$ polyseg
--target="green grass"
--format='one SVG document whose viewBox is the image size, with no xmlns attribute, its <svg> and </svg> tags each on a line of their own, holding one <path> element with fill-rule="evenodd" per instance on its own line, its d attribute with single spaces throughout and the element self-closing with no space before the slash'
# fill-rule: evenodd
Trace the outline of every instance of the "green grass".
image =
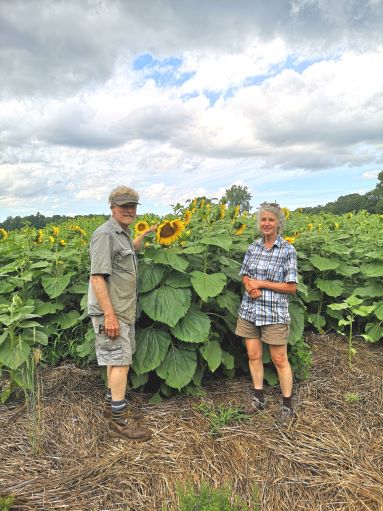
<svg viewBox="0 0 383 511">
<path fill-rule="evenodd" d="M 236 407 L 229 405 L 220 404 L 215 407 L 203 401 L 197 408 L 204 416 L 208 421 L 210 425 L 210 430 L 211 434 L 217 434 L 221 428 L 233 424 L 233 423 L 249 419 L 249 416 L 245 414 L 245 413 L 241 407 Z"/>
</svg>

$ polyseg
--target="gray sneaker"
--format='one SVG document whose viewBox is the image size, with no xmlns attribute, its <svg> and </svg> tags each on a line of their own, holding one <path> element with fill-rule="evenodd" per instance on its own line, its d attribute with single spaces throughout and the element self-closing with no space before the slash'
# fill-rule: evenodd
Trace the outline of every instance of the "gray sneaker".
<svg viewBox="0 0 383 511">
<path fill-rule="evenodd" d="M 252 415 L 260 411 L 264 410 L 264 409 L 266 405 L 266 398 L 262 401 L 255 396 L 254 395 L 250 403 L 244 410 L 245 414 L 248 415 Z"/>
</svg>

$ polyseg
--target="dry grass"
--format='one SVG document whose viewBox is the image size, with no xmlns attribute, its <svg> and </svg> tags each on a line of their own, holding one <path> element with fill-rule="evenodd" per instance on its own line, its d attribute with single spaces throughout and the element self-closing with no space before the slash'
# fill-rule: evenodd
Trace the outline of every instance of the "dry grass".
<svg viewBox="0 0 383 511">
<path fill-rule="evenodd" d="M 230 483 L 234 492 L 250 505 L 254 488 L 258 489 L 261 511 L 383 511 L 383 358 L 382 347 L 358 344 L 353 371 L 348 371 L 346 343 L 337 337 L 317 336 L 311 338 L 314 363 L 310 380 L 296 386 L 298 420 L 288 430 L 278 425 L 280 398 L 277 389 L 267 389 L 269 407 L 266 411 L 248 420 L 222 428 L 219 435 L 211 436 L 208 422 L 197 408 L 201 398 L 174 398 L 160 404 L 149 404 L 145 396 L 138 394 L 132 395 L 132 409 L 144 411 L 144 423 L 154 432 L 152 442 L 141 444 L 110 438 L 107 433 L 107 423 L 101 412 L 103 389 L 97 371 L 80 369 L 68 366 L 45 371 L 42 406 L 43 434 L 39 453 L 32 455 L 30 438 L 31 428 L 26 406 L 23 402 L 0 406 L 0 496 L 15 495 L 14 510 L 161 510 L 163 505 L 177 509 L 176 484 L 206 482 L 215 487 Z M 208 382 L 205 401 L 213 406 L 223 403 L 235 406 L 247 403 L 251 390 L 249 378 Z M 359 400 L 351 404 L 345 396 L 350 392 L 358 394 Z"/>
</svg>

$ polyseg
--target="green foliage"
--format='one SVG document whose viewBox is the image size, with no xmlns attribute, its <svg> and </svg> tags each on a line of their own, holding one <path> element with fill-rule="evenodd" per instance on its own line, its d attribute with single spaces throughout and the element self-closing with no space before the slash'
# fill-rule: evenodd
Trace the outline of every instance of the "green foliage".
<svg viewBox="0 0 383 511">
<path fill-rule="evenodd" d="M 216 488 L 214 488 L 205 482 L 201 482 L 203 483 L 197 488 L 190 484 L 185 486 L 179 486 L 177 493 L 179 502 L 177 504 L 177 511 L 260 511 L 260 505 L 257 491 L 254 491 L 254 497 L 250 507 L 241 499 L 233 493 L 231 487 L 227 485 Z M 161 511 L 168 511 L 169 507 L 163 507 Z"/>
<path fill-rule="evenodd" d="M 15 501 L 15 497 L 13 496 L 8 496 L 6 497 L 0 497 L 0 511 L 11 511 L 12 505 L 13 505 Z"/>
<path fill-rule="evenodd" d="M 221 404 L 215 406 L 209 403 L 203 401 L 197 408 L 204 416 L 208 420 L 210 433 L 213 435 L 217 434 L 221 428 L 232 424 L 239 421 L 248 420 L 249 416 L 245 414 L 242 408 L 229 405 Z"/>
<path fill-rule="evenodd" d="M 247 247 L 253 240 L 255 218 L 246 214 L 239 217 L 235 209 L 200 198 L 190 202 L 188 223 L 180 238 L 169 247 L 163 247 L 153 239 L 139 254 L 139 304 L 142 312 L 137 325 L 137 350 L 130 377 L 133 388 L 154 384 L 157 398 L 179 391 L 194 395 L 199 393 L 204 376 L 213 373 L 230 377 L 247 369 L 247 358 L 240 339 L 234 334 L 238 310 L 243 290 L 238 273 Z M 58 226 L 48 225 L 41 232 L 29 226 L 12 232 L 0 242 L 0 368 L 10 375 L 13 386 L 25 384 L 21 376 L 21 369 L 35 348 L 41 348 L 43 363 L 57 364 L 66 359 L 82 365 L 94 359 L 94 332 L 86 312 L 89 265 L 88 242 L 91 234 L 105 219 L 101 216 L 62 223 Z M 289 354 L 295 378 L 301 379 L 307 377 L 311 360 L 310 351 L 302 336 L 304 328 L 321 332 L 337 330 L 349 336 L 351 326 L 347 309 L 329 306 L 343 303 L 352 296 L 362 301 L 355 306 L 352 319 L 352 336 L 361 335 L 369 342 L 378 342 L 382 337 L 383 308 L 382 303 L 383 217 L 363 212 L 336 217 L 330 214 L 304 215 L 298 211 L 290 214 L 285 233 L 294 238 L 298 256 L 299 280 L 298 295 L 290 297 L 290 314 L 292 319 L 289 340 Z M 265 378 L 270 385 L 277 384 L 277 377 L 265 349 Z M 238 221 L 247 223 L 246 230 L 236 235 Z M 178 213 L 181 220 L 187 208 L 179 207 Z M 2 398 L 6 399 L 9 394 L 8 388 Z"/>
<path fill-rule="evenodd" d="M 357 404 L 360 400 L 360 396 L 358 393 L 352 392 L 347 392 L 344 397 L 346 403 L 352 405 Z"/>
</svg>

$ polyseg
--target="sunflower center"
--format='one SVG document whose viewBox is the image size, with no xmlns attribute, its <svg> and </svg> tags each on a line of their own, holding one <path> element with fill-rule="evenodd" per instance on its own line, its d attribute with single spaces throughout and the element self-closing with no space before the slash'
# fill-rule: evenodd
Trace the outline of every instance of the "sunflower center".
<svg viewBox="0 0 383 511">
<path fill-rule="evenodd" d="M 162 227 L 160 235 L 164 238 L 172 236 L 175 232 L 176 230 L 177 229 L 173 228 L 169 223 Z"/>
</svg>

